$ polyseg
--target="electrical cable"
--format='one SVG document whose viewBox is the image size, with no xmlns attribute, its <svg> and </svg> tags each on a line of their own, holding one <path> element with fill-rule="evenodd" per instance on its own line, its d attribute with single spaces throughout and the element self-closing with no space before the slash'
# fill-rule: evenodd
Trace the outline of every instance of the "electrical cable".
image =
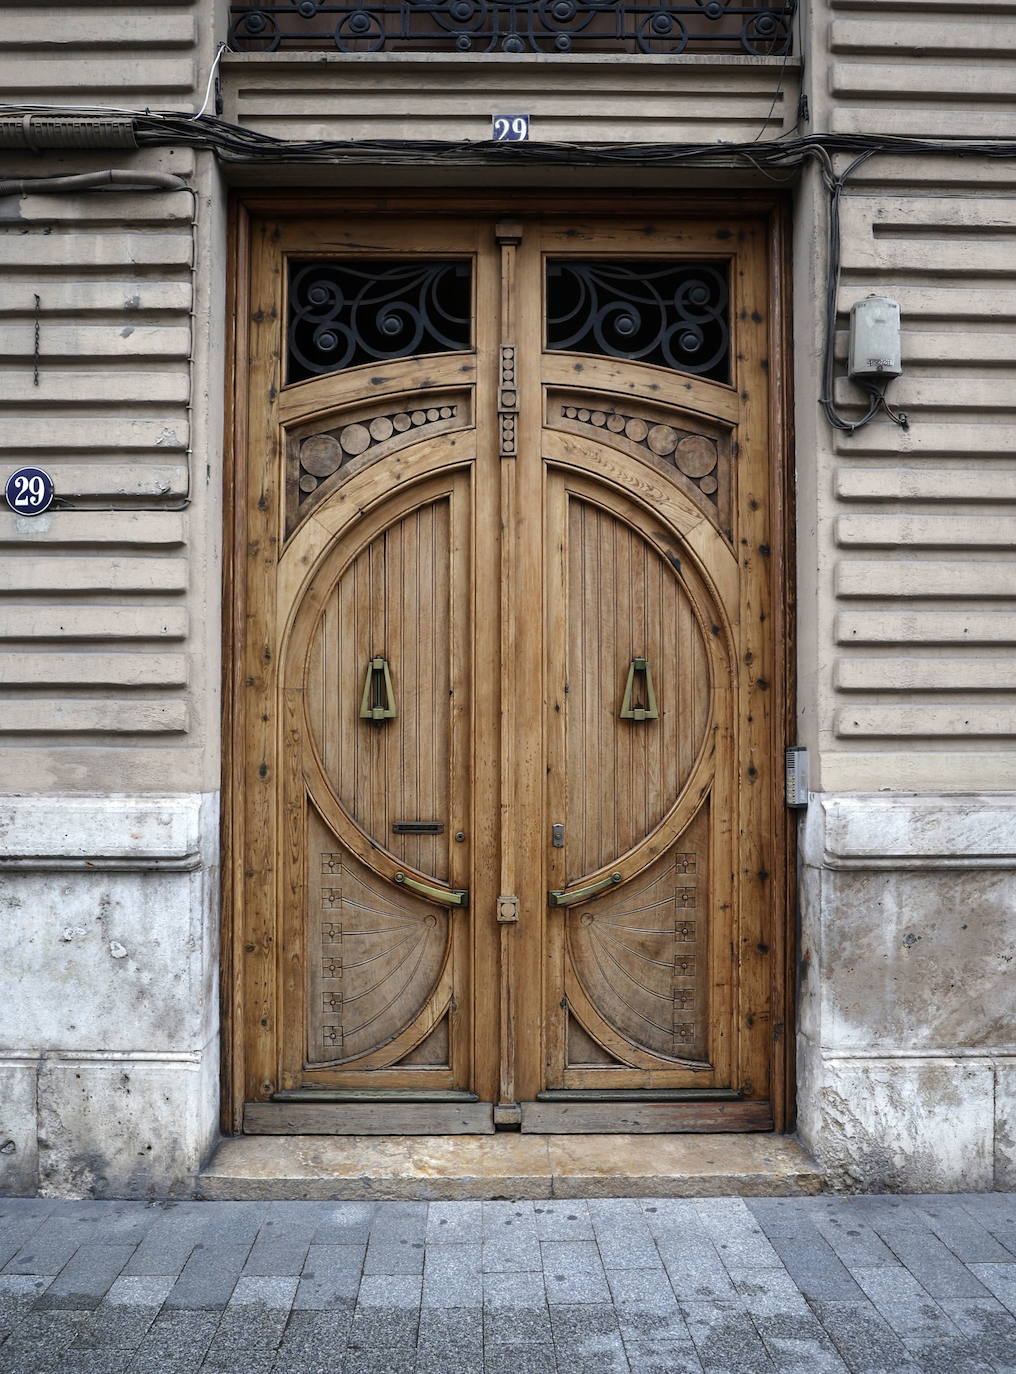
<svg viewBox="0 0 1016 1374">
<path fill-rule="evenodd" d="M 225 46 L 220 45 L 212 65 L 202 107 L 196 112 L 116 111 L 131 115 L 138 148 L 187 147 L 210 152 L 227 165 L 422 166 L 530 167 L 534 166 L 680 168 L 730 169 L 741 165 L 778 184 L 790 180 L 794 172 L 811 161 L 817 165 L 828 194 L 827 265 L 821 406 L 830 425 L 849 434 L 882 412 L 905 429 L 908 417 L 889 406 L 883 390 L 862 383 L 871 400 L 867 411 L 859 420 L 847 420 L 835 405 L 835 337 L 841 264 L 841 200 L 848 182 L 861 165 L 876 155 L 897 155 L 1002 159 L 1016 159 L 1016 139 L 948 139 L 850 134 L 817 134 L 744 143 L 579 144 L 575 143 L 412 140 L 290 140 L 247 129 L 206 113 Z M 65 115 L 108 108 L 0 104 L 0 118 Z M 23 189 L 72 189 L 57 185 L 80 180 L 66 177 L 49 179 L 45 188 L 41 179 L 13 179 L 0 183 L 0 192 L 23 193 Z M 105 185 L 124 183 L 133 175 L 135 185 L 167 185 L 154 174 L 101 173 Z M 844 171 L 837 175 L 834 162 L 836 156 L 853 157 Z"/>
</svg>

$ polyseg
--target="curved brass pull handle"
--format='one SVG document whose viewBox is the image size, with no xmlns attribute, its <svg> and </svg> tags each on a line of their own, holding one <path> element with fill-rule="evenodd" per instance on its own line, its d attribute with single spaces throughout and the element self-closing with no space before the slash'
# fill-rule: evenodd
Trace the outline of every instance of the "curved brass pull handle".
<svg viewBox="0 0 1016 1374">
<path fill-rule="evenodd" d="M 607 877 L 586 887 L 572 890 L 553 890 L 548 893 L 549 904 L 553 907 L 564 907 L 582 902 L 622 881 L 622 875 L 618 872 L 614 872 Z"/>
<path fill-rule="evenodd" d="M 450 906 L 461 908 L 467 908 L 469 904 L 469 890 L 443 889 L 427 885 L 411 878 L 402 872 L 397 872 L 394 876 L 395 882 L 430 900 Z"/>
</svg>

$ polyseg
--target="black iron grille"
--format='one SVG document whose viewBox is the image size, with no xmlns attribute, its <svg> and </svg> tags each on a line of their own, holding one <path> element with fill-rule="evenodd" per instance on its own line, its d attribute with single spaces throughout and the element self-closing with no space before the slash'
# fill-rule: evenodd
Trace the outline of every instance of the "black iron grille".
<svg viewBox="0 0 1016 1374">
<path fill-rule="evenodd" d="M 665 262 L 650 259 L 612 260 L 566 259 L 547 262 L 547 348 L 595 354 L 645 362 L 726 382 L 730 380 L 727 265 L 723 262 Z"/>
<path fill-rule="evenodd" d="M 431 260 L 352 259 L 290 262 L 287 379 L 288 383 L 355 366 L 423 354 L 466 350 L 471 347 L 471 263 L 461 260 Z"/>
<path fill-rule="evenodd" d="M 574 50 L 676 55 L 688 52 L 726 52 L 762 56 L 786 55 L 791 45 L 791 23 L 797 0 L 774 3 L 761 0 L 692 0 L 692 4 L 650 0 L 645 3 L 623 3 L 619 0 L 390 0 L 386 3 L 317 3 L 313 0 L 293 0 L 275 4 L 232 4 L 230 46 L 239 51 L 258 51 L 334 49 L 343 52 L 409 50 L 472 53 L 566 53 Z"/>
</svg>

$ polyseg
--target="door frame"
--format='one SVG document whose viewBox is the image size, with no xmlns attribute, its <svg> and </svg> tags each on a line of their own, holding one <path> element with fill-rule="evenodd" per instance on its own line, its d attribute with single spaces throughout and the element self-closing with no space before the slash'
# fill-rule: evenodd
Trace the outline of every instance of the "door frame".
<svg viewBox="0 0 1016 1374">
<path fill-rule="evenodd" d="M 245 934 L 240 909 L 244 876 L 241 863 L 243 733 L 247 727 L 241 665 L 245 609 L 243 559 L 246 534 L 240 497 L 246 490 L 247 321 L 249 310 L 251 236 L 258 217 L 288 218 L 341 213 L 392 217 L 404 221 L 452 214 L 488 218 L 540 215 L 629 220 L 642 214 L 699 220 L 751 216 L 765 221 L 770 286 L 768 404 L 772 454 L 770 488 L 773 538 L 770 574 L 775 643 L 782 646 L 778 720 L 785 745 L 796 743 L 795 541 L 791 385 L 792 373 L 790 203 L 787 194 L 703 195 L 694 191 L 627 191 L 619 198 L 610 188 L 553 194 L 514 190 L 398 191 L 235 192 L 229 206 L 226 318 L 227 350 L 223 476 L 223 614 L 221 870 L 221 1123 L 224 1134 L 241 1133 L 247 1078 L 243 962 Z M 781 856 L 780 884 L 784 895 L 784 919 L 774 921 L 771 972 L 772 1022 L 772 1108 L 776 1132 L 794 1128 L 794 971 L 797 889 L 796 823 L 780 797 L 773 812 L 783 820 L 773 851 Z M 782 781 L 782 769 L 774 766 L 774 788 Z"/>
</svg>

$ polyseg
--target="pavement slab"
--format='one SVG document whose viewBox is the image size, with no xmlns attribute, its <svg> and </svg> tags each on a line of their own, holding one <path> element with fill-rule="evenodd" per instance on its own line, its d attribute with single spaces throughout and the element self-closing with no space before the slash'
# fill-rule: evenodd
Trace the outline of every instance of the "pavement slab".
<svg viewBox="0 0 1016 1374">
<path fill-rule="evenodd" d="M 507 1374 L 1016 1374 L 1016 1202 L 1006 1194 L 905 1197 L 603 1197 L 502 1200 L 120 1203 L 0 1200 L 0 1259 L 0 1374 Z"/>
</svg>

